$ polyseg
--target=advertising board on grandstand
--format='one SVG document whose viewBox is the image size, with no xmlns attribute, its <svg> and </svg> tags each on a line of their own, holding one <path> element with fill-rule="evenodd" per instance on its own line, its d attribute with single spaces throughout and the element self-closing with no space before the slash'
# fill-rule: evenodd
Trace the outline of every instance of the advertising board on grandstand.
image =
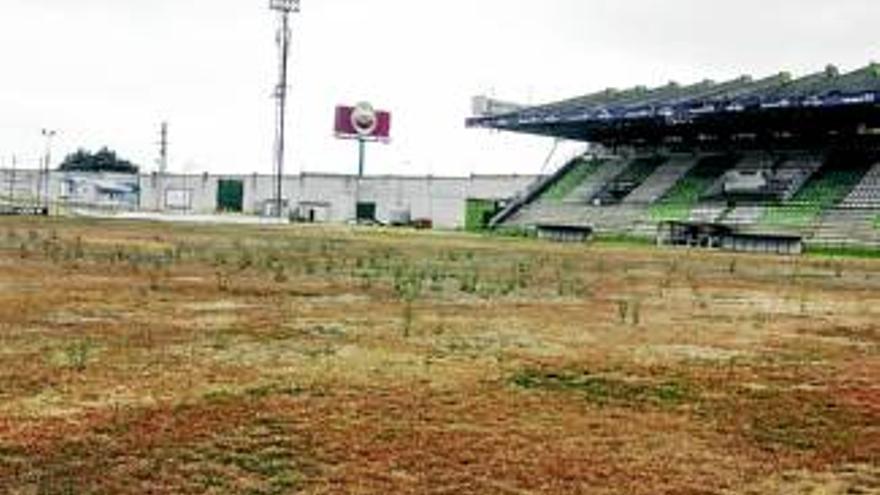
<svg viewBox="0 0 880 495">
<path fill-rule="evenodd" d="M 386 142 L 390 140 L 391 116 L 389 112 L 374 109 L 371 104 L 363 102 L 353 106 L 347 106 L 341 105 L 336 107 L 334 131 L 336 137 L 343 139 L 356 139 L 364 141 L 381 141 Z"/>
</svg>

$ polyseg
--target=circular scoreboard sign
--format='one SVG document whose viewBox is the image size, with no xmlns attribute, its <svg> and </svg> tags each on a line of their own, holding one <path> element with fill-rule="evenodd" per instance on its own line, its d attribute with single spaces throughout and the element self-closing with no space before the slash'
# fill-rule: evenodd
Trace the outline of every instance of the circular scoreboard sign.
<svg viewBox="0 0 880 495">
<path fill-rule="evenodd" d="M 351 114 L 351 125 L 358 134 L 362 136 L 371 136 L 375 131 L 378 124 L 378 118 L 377 113 L 371 104 L 366 102 L 361 102 L 355 106 Z"/>
</svg>

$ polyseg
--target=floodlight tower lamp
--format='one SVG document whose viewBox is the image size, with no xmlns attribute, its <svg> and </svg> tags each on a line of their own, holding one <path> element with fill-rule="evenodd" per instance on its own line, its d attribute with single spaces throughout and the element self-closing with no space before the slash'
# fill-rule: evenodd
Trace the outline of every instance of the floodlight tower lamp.
<svg viewBox="0 0 880 495">
<path fill-rule="evenodd" d="M 300 11 L 300 0 L 270 0 L 270 9 L 286 13 L 294 12 L 295 13 Z"/>
</svg>

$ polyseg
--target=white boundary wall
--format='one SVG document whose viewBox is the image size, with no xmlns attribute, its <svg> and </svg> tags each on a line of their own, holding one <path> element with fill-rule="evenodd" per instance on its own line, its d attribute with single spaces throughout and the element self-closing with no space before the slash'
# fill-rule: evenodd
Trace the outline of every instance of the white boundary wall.
<svg viewBox="0 0 880 495">
<path fill-rule="evenodd" d="M 397 176 L 369 176 L 358 179 L 355 175 L 307 174 L 283 177 L 283 196 L 291 210 L 318 209 L 316 221 L 346 222 L 354 219 L 358 202 L 375 204 L 377 221 L 388 222 L 395 212 L 407 212 L 412 219 L 429 219 L 439 228 L 463 228 L 467 199 L 508 200 L 538 179 L 532 175 L 475 175 L 468 177 Z M 203 174 L 181 175 L 141 175 L 72 173 L 52 171 L 50 175 L 49 190 L 52 204 L 130 211 L 158 211 L 197 214 L 213 214 L 217 212 L 219 181 L 224 180 L 241 181 L 243 188 L 243 215 L 263 215 L 274 197 L 274 177 L 267 175 L 217 175 Z M 14 177 L 11 170 L 0 170 L 0 202 L 37 202 L 41 174 L 32 170 L 17 170 Z M 135 194 L 125 194 L 124 189 L 133 185 Z M 71 193 L 71 183 L 76 183 L 75 193 Z"/>
</svg>

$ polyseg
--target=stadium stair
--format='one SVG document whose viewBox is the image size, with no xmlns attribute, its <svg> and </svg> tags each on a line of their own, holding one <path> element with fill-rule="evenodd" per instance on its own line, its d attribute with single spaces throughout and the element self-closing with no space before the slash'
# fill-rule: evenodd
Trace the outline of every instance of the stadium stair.
<svg viewBox="0 0 880 495">
<path fill-rule="evenodd" d="M 730 208 L 718 219 L 719 222 L 727 225 L 738 226 L 744 226 L 753 225 L 759 223 L 765 212 L 765 207 L 762 205 L 744 205 Z"/>
<path fill-rule="evenodd" d="M 595 160 L 590 164 L 573 166 L 545 188 L 543 193 L 535 195 L 535 199 L 520 206 L 517 211 L 503 220 L 503 225 L 525 227 L 540 225 L 557 225 L 590 227 L 599 233 L 629 234 L 639 232 L 655 235 L 656 225 L 646 221 L 647 205 L 624 205 L 604 206 L 593 204 L 593 200 L 611 183 L 618 180 L 637 181 L 649 176 L 661 162 L 657 157 L 629 159 L 616 158 Z"/>
<path fill-rule="evenodd" d="M 711 204 L 705 207 L 705 214 L 696 210 L 697 205 L 708 188 L 712 186 L 725 171 L 734 164 L 736 157 L 721 155 L 713 155 L 695 160 L 695 164 L 690 169 L 663 197 L 650 208 L 651 218 L 655 221 L 686 221 L 692 218 L 692 212 L 699 218 L 712 217 L 707 221 L 712 221 L 725 212 L 723 207 L 719 210 L 717 206 Z"/>
<path fill-rule="evenodd" d="M 826 211 L 821 215 L 814 230 L 807 240 L 809 244 L 815 245 L 839 247 L 858 246 L 872 246 L 880 248 L 880 229 L 878 229 L 878 221 L 877 210 L 842 208 L 834 208 Z"/>
<path fill-rule="evenodd" d="M 561 202 L 567 197 L 581 184 L 594 174 L 601 164 L 601 160 L 582 158 L 578 158 L 572 162 L 572 166 L 562 174 L 557 177 L 549 184 L 544 192 L 539 197 L 540 201 Z"/>
<path fill-rule="evenodd" d="M 841 204 L 842 207 L 849 208 L 871 208 L 880 209 L 880 163 L 873 166 L 863 179 L 849 194 Z"/>
<path fill-rule="evenodd" d="M 794 197 L 809 181 L 821 168 L 823 162 L 822 158 L 814 156 L 804 156 L 787 159 L 778 166 L 774 175 L 774 195 L 782 201 L 787 201 Z"/>
<path fill-rule="evenodd" d="M 697 205 L 689 211 L 688 216 L 681 220 L 697 223 L 717 223 L 731 211 L 730 207 L 723 203 L 702 203 Z"/>
<path fill-rule="evenodd" d="M 642 184 L 664 163 L 668 161 L 668 157 L 656 156 L 647 156 L 634 159 L 626 166 L 625 170 L 604 186 L 600 192 L 594 197 L 590 199 L 590 203 L 598 205 L 611 205 L 620 203 Z"/>
<path fill-rule="evenodd" d="M 564 203 L 574 204 L 587 205 L 610 183 L 626 171 L 629 165 L 629 161 L 622 159 L 615 159 L 603 161 L 596 167 L 594 171 L 577 184 L 563 200 Z"/>
<path fill-rule="evenodd" d="M 500 225 L 525 226 L 548 222 L 542 221 L 540 215 L 533 212 L 540 206 L 543 211 L 567 205 L 583 206 L 609 182 L 624 171 L 628 161 L 617 157 L 580 157 L 571 161 L 550 177 L 540 180 L 514 201 L 494 218 L 490 225 L 494 227 Z M 561 224 L 565 224 L 564 219 L 569 208 L 559 208 L 562 213 L 558 217 Z"/>
<path fill-rule="evenodd" d="M 674 156 L 668 161 L 655 170 L 646 180 L 629 194 L 623 201 L 624 204 L 651 204 L 656 202 L 668 192 L 692 169 L 697 165 L 697 159 L 691 155 L 683 155 L 681 156 Z"/>
<path fill-rule="evenodd" d="M 656 232 L 656 225 L 646 221 L 646 206 L 636 205 L 595 206 L 570 203 L 543 203 L 539 202 L 530 205 L 519 212 L 516 216 L 511 218 L 505 225 L 519 226 L 523 227 L 541 225 L 560 225 L 576 227 L 590 227 L 598 234 L 635 235 L 646 237 L 653 236 Z"/>
<path fill-rule="evenodd" d="M 552 201 L 554 197 L 564 197 L 572 187 L 576 187 L 578 181 L 567 177 L 574 175 L 580 175 L 584 178 L 589 175 L 589 171 L 595 162 L 601 160 L 596 157 L 579 156 L 571 160 L 550 176 L 540 178 L 518 195 L 490 221 L 490 229 L 506 223 L 516 224 L 517 217 L 521 215 L 523 209 L 536 202 L 544 195 L 548 195 L 548 200 Z M 556 185 L 564 181 L 566 185 Z"/>
</svg>

